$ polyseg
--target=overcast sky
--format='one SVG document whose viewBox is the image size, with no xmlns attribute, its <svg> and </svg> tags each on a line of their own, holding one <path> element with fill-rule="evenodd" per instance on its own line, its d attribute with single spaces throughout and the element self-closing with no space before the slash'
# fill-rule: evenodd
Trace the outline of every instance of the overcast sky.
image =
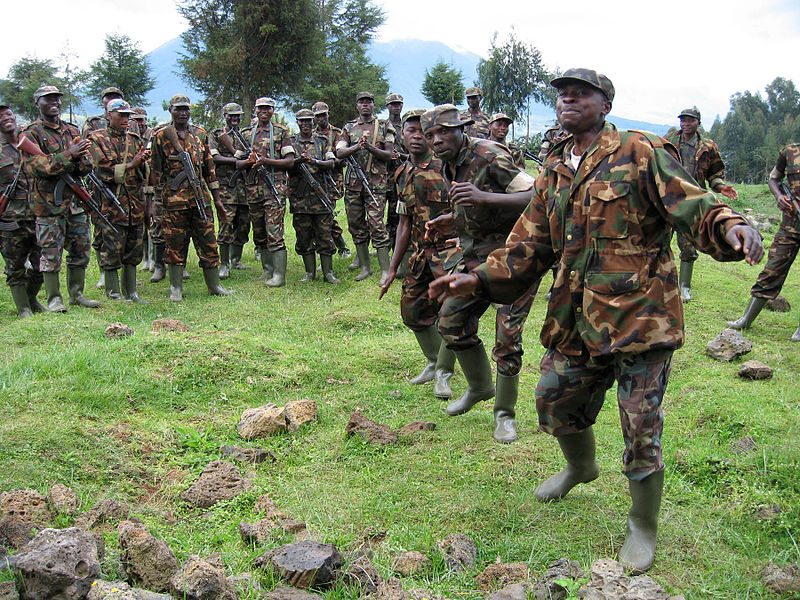
<svg viewBox="0 0 800 600">
<path fill-rule="evenodd" d="M 670 3 L 641 0 L 574 0 L 570 2 L 501 0 L 485 1 L 434 2 L 419 0 L 376 0 L 386 10 L 387 20 L 377 36 L 382 40 L 413 38 L 438 41 L 485 56 L 495 30 L 503 40 L 513 27 L 518 38 L 539 47 L 547 66 L 596 68 L 610 77 L 618 91 L 612 113 L 618 116 L 659 123 L 672 123 L 681 109 L 694 104 L 703 112 L 703 122 L 710 126 L 715 115 L 727 113 L 730 95 L 738 91 L 761 90 L 778 75 L 791 79 L 800 87 L 800 0 L 674 0 Z M 32 6 L 18 0 L 4 2 L 4 22 L 14 24 L 3 31 L 0 55 L 0 75 L 5 76 L 11 64 L 26 54 L 55 59 L 69 47 L 78 65 L 85 67 L 102 53 L 105 34 L 114 32 L 128 34 L 146 53 L 178 35 L 187 27 L 170 0 L 134 0 L 126 3 L 107 0 L 41 0 Z"/>
</svg>

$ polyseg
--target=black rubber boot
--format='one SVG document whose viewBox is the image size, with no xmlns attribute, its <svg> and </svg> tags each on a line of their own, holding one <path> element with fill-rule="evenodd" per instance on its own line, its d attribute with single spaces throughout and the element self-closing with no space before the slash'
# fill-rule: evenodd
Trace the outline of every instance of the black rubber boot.
<svg viewBox="0 0 800 600">
<path fill-rule="evenodd" d="M 217 267 L 203 269 L 204 280 L 211 295 L 220 296 L 227 296 L 232 294 L 233 292 L 221 286 L 220 282 L 219 271 Z"/>
<path fill-rule="evenodd" d="M 35 283 L 29 280 L 26 285 L 26 289 L 29 301 L 29 305 L 33 313 L 39 313 L 47 311 L 47 308 L 39 302 L 37 296 L 42 287 L 42 283 L 38 282 Z"/>
<path fill-rule="evenodd" d="M 450 385 L 450 380 L 452 377 L 456 360 L 455 353 L 447 348 L 443 340 L 439 348 L 437 357 L 434 384 L 434 394 L 436 398 L 448 399 L 452 397 L 452 391 Z"/>
<path fill-rule="evenodd" d="M 755 319 L 767 303 L 767 299 L 759 297 L 751 296 L 750 300 L 742 317 L 735 321 L 728 321 L 727 323 L 730 328 L 738 330 L 749 329 Z"/>
<path fill-rule="evenodd" d="M 493 438 L 500 443 L 512 443 L 518 439 L 515 416 L 515 407 L 518 395 L 518 375 L 505 375 L 497 373 L 496 394 L 493 410 L 495 426 Z"/>
<path fill-rule="evenodd" d="M 368 241 L 367 243 L 356 244 L 356 248 L 357 260 L 359 265 L 360 271 L 355 277 L 355 281 L 360 281 L 365 279 L 371 275 L 372 271 L 370 261 Z M 348 267 L 351 268 L 355 261 Z"/>
<path fill-rule="evenodd" d="M 30 306 L 27 290 L 24 285 L 17 285 L 15 286 L 10 286 L 10 291 L 16 307 L 18 316 L 21 318 L 33 317 L 33 313 Z"/>
<path fill-rule="evenodd" d="M 141 270 L 152 271 L 154 267 L 154 245 L 152 239 L 148 233 L 146 236 L 146 240 L 144 244 L 144 253 L 143 260 L 139 268 Z"/>
<path fill-rule="evenodd" d="M 129 300 L 136 303 L 147 304 L 147 302 L 140 298 L 137 291 L 136 265 L 123 264 L 122 271 L 121 292 L 124 299 Z"/>
<path fill-rule="evenodd" d="M 105 275 L 105 281 L 106 295 L 109 299 L 118 301 L 122 300 L 122 296 L 120 292 L 120 284 L 119 271 L 115 270 L 108 270 L 104 271 Z"/>
<path fill-rule="evenodd" d="M 101 305 L 98 301 L 87 298 L 84 294 L 85 279 L 86 267 L 80 267 L 68 266 L 67 273 L 67 285 L 69 293 L 71 305 L 78 305 L 87 308 L 97 308 Z"/>
<path fill-rule="evenodd" d="M 224 280 L 230 277 L 230 268 L 231 264 L 230 253 L 231 247 L 227 244 L 219 244 L 220 265 L 219 268 L 219 278 Z"/>
<path fill-rule="evenodd" d="M 262 273 L 259 280 L 266 281 L 272 278 L 274 269 L 273 266 L 273 261 L 272 252 L 264 248 L 257 248 L 259 257 L 262 265 Z"/>
<path fill-rule="evenodd" d="M 169 276 L 170 289 L 169 294 L 169 301 L 178 302 L 182 301 L 183 271 L 183 266 L 181 265 L 168 264 L 167 268 Z"/>
<path fill-rule="evenodd" d="M 305 274 L 300 280 L 300 282 L 309 282 L 314 280 L 316 275 L 316 256 L 313 252 L 309 254 L 302 255 L 302 259 L 304 264 L 305 270 Z"/>
<path fill-rule="evenodd" d="M 333 257 L 330 255 L 320 255 L 320 261 L 321 263 L 324 281 L 331 284 L 336 284 L 341 282 L 335 275 L 333 271 Z"/>
<path fill-rule="evenodd" d="M 417 385 L 426 383 L 430 381 L 434 380 L 439 349 L 441 342 L 441 337 L 435 325 L 432 325 L 421 330 L 413 331 L 424 356 L 426 357 L 427 363 L 423 370 L 415 377 L 409 380 L 409 383 Z"/>
<path fill-rule="evenodd" d="M 154 262 L 153 273 L 150 279 L 150 283 L 156 283 L 161 281 L 165 278 L 166 272 L 166 267 L 164 261 L 164 255 L 165 247 L 163 243 L 156 243 L 154 246 Z"/>
<path fill-rule="evenodd" d="M 251 269 L 251 267 L 242 263 L 243 250 L 243 246 L 235 244 L 231 246 L 231 252 L 230 256 L 231 262 L 231 268 L 238 270 L 247 270 Z"/>
<path fill-rule="evenodd" d="M 580 483 L 587 483 L 599 477 L 599 467 L 595 460 L 596 450 L 593 429 L 589 427 L 577 433 L 559 436 L 557 439 L 567 463 L 566 468 L 547 479 L 535 489 L 535 494 L 537 499 L 541 501 L 549 501 L 563 498 L 574 487 Z"/>
<path fill-rule="evenodd" d="M 53 312 L 66 313 L 67 309 L 60 293 L 59 272 L 42 272 L 47 299 L 48 303 L 47 308 L 48 311 Z"/>
<path fill-rule="evenodd" d="M 287 250 L 285 248 L 272 252 L 273 276 L 263 284 L 266 286 L 271 287 L 281 287 L 285 285 L 286 272 L 287 266 Z"/>
<path fill-rule="evenodd" d="M 353 260 L 348 267 L 348 270 L 353 271 L 361 269 L 360 258 L 358 252 L 358 244 L 354 244 L 355 246 L 355 255 L 353 258 Z"/>
<path fill-rule="evenodd" d="M 100 265 L 100 251 L 96 249 L 96 255 L 98 266 L 100 270 L 100 276 L 95 286 L 96 289 L 103 289 L 105 286 L 105 272 Z"/>
<path fill-rule="evenodd" d="M 626 536 L 625 541 L 619 553 L 619 561 L 634 575 L 638 575 L 650 569 L 653 563 L 656 545 L 657 527 L 664 482 L 664 471 L 660 470 L 639 481 L 629 480 L 629 485 L 632 503 L 627 519 Z"/>
<path fill-rule="evenodd" d="M 690 290 L 693 270 L 694 261 L 680 261 L 679 280 L 679 286 L 682 302 L 688 302 L 691 300 Z"/>
<path fill-rule="evenodd" d="M 448 415 L 455 416 L 466 413 L 478 402 L 492 398 L 495 394 L 495 387 L 493 383 L 492 373 L 485 348 L 481 342 L 470 349 L 456 351 L 455 353 L 467 383 L 467 389 L 462 396 L 448 405 L 445 410 Z"/>
<path fill-rule="evenodd" d="M 182 269 L 182 278 L 185 280 L 187 280 L 191 278 L 191 276 L 187 269 L 188 268 L 184 265 Z"/>
</svg>

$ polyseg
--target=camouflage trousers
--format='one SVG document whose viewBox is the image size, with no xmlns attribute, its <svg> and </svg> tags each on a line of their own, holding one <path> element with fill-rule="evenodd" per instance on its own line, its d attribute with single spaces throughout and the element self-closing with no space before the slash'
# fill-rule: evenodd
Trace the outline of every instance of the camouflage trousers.
<svg viewBox="0 0 800 600">
<path fill-rule="evenodd" d="M 153 221 L 147 225 L 147 230 L 151 239 L 154 244 L 163 244 L 164 241 L 162 229 L 163 215 L 164 211 L 162 202 L 154 199 L 152 203 L 153 213 Z"/>
<path fill-rule="evenodd" d="M 137 265 L 141 263 L 143 256 L 143 244 L 144 222 L 134 225 L 115 224 L 116 233 L 106 226 L 101 226 L 102 234 L 102 242 L 99 261 L 102 271 L 119 269 L 123 265 Z"/>
<path fill-rule="evenodd" d="M 369 243 L 371 238 L 374 248 L 391 247 L 391 241 L 384 222 L 384 215 L 386 203 L 386 192 L 384 187 L 372 186 L 372 190 L 377 202 L 377 206 L 367 192 L 359 189 L 352 190 L 348 188 L 345 195 L 345 202 L 349 231 L 355 244 Z"/>
<path fill-rule="evenodd" d="M 263 199 L 249 202 L 248 206 L 249 216 L 253 231 L 253 240 L 256 248 L 266 248 L 267 244 L 267 239 L 265 213 L 265 202 Z"/>
<path fill-rule="evenodd" d="M 687 236 L 678 232 L 677 237 L 677 241 L 679 249 L 679 253 L 680 261 L 685 262 L 693 262 L 697 260 L 698 256 L 698 251 Z"/>
<path fill-rule="evenodd" d="M 772 299 L 777 297 L 786 279 L 800 247 L 800 233 L 792 233 L 781 227 L 778 231 L 768 252 L 768 257 L 764 268 L 759 275 L 755 284 L 751 289 L 751 296 Z"/>
<path fill-rule="evenodd" d="M 194 206 L 184 209 L 164 211 L 162 226 L 165 243 L 164 263 L 185 266 L 189 241 L 191 239 L 194 244 L 199 260 L 200 267 L 204 269 L 218 267 L 220 263 L 217 242 L 215 234 L 213 213 L 206 204 L 206 213 L 209 217 L 207 221 L 203 222 Z"/>
<path fill-rule="evenodd" d="M 299 255 L 307 255 L 316 252 L 321 255 L 332 256 L 336 250 L 332 235 L 332 225 L 334 221 L 333 217 L 329 212 L 312 214 L 302 213 L 293 213 L 293 225 L 296 235 L 295 251 Z"/>
<path fill-rule="evenodd" d="M 88 215 L 84 212 L 73 214 L 68 209 L 62 214 L 57 216 L 43 217 L 36 217 L 36 240 L 41 249 L 39 270 L 43 272 L 59 272 L 61 268 L 63 250 L 67 250 L 67 265 L 75 267 L 86 267 L 89 263 L 91 248 L 90 226 Z"/>
<path fill-rule="evenodd" d="M 25 285 L 29 282 L 39 284 L 43 281 L 39 268 L 41 255 L 41 250 L 36 241 L 35 221 L 31 220 L 13 221 L 19 227 L 12 231 L 0 231 L 0 251 L 5 261 L 5 272 L 7 284 L 13 286 Z M 30 263 L 30 269 L 26 268 L 26 261 Z"/>
<path fill-rule="evenodd" d="M 226 223 L 221 223 L 219 227 L 218 236 L 218 244 L 228 244 L 245 245 L 248 240 L 250 228 L 250 218 L 248 205 L 244 204 L 223 204 L 227 219 Z"/>
<path fill-rule="evenodd" d="M 434 279 L 447 274 L 436 252 L 431 252 L 431 258 L 409 260 L 408 273 L 403 279 L 400 303 L 401 315 L 404 324 L 413 331 L 420 331 L 435 324 L 442 304 L 434 299 L 428 297 L 428 285 Z"/>
<path fill-rule="evenodd" d="M 280 203 L 273 197 L 268 197 L 265 202 L 264 207 L 264 214 L 267 240 L 266 247 L 271 252 L 285 249 L 284 233 L 285 221 L 285 210 L 286 198 L 282 197 Z"/>
<path fill-rule="evenodd" d="M 92 247 L 96 252 L 100 252 L 102 247 L 103 235 L 102 229 L 103 224 L 94 212 L 89 213 L 92 226 Z"/>
<path fill-rule="evenodd" d="M 618 353 L 601 357 L 569 357 L 549 348 L 541 359 L 541 375 L 535 391 L 540 430 L 555 436 L 559 436 L 577 433 L 593 425 L 603 404 L 606 392 L 616 380 L 618 385 L 617 397 L 625 450 L 623 454 L 623 472 L 630 480 L 639 481 L 664 468 L 662 457 L 661 438 L 663 427 L 662 400 L 666 389 L 671 367 L 672 350 L 652 350 L 637 354 Z"/>
</svg>

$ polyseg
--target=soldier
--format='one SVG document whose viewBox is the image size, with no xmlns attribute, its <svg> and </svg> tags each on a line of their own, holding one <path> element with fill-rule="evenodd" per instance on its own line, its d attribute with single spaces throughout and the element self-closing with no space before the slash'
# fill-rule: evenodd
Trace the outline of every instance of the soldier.
<svg viewBox="0 0 800 600">
<path fill-rule="evenodd" d="M 683 110 L 679 115 L 680 129 L 667 134 L 666 139 L 678 149 L 681 163 L 687 171 L 703 189 L 706 189 L 706 180 L 711 189 L 731 199 L 739 198 L 735 188 L 724 183 L 724 165 L 718 148 L 715 142 L 700 132 L 700 113 L 696 107 Z M 678 234 L 677 238 L 680 251 L 679 285 L 682 300 L 687 303 L 691 298 L 690 292 L 693 266 L 698 257 L 697 251 L 687 236 Z"/>
<path fill-rule="evenodd" d="M 513 164 L 511 157 L 503 147 L 489 141 L 467 136 L 464 130 L 472 121 L 462 121 L 454 104 L 444 104 L 426 112 L 420 119 L 428 144 L 443 163 L 442 175 L 451 183 L 449 197 L 454 210 L 429 221 L 427 227 L 436 229 L 441 236 L 454 224 L 458 235 L 462 259 L 455 271 L 469 270 L 482 263 L 491 251 L 502 246 L 513 225 L 532 196 L 533 178 Z M 468 385 L 463 395 L 445 408 L 450 417 L 465 414 L 478 402 L 495 397 L 493 410 L 495 426 L 493 438 L 500 443 L 511 443 L 517 439 L 515 411 L 522 354 L 522 331 L 533 297 L 532 292 L 497 309 L 493 357 L 497 364 L 497 388 L 492 381 L 492 373 L 485 349 L 478 335 L 479 320 L 491 303 L 479 298 L 447 298 L 439 312 L 438 329 L 448 348 L 455 351 Z"/>
<path fill-rule="evenodd" d="M 39 270 L 41 250 L 36 241 L 35 218 L 31 206 L 28 201 L 29 187 L 28 177 L 23 167 L 23 156 L 16 146 L 18 142 L 18 130 L 15 115 L 8 105 L 0 104 L 0 192 L 6 195 L 4 206 L 0 205 L 0 250 L 5 261 L 6 281 L 10 289 L 19 317 L 23 318 L 32 316 L 33 312 L 40 312 L 46 309 L 37 301 L 37 295 L 42 285 L 42 276 Z"/>
<path fill-rule="evenodd" d="M 166 248 L 165 261 L 168 267 L 170 286 L 169 299 L 174 302 L 182 301 L 183 269 L 186 259 L 185 249 L 190 237 L 194 244 L 209 293 L 213 295 L 230 295 L 230 291 L 222 287 L 219 282 L 219 256 L 214 229 L 213 213 L 207 201 L 210 192 L 220 221 L 224 223 L 226 219 L 224 207 L 218 197 L 219 187 L 205 129 L 189 124 L 191 103 L 186 95 L 175 95 L 170 100 L 169 109 L 172 119 L 170 123 L 155 132 L 152 143 L 152 177 L 158 194 L 162 199 L 164 212 L 162 225 Z M 188 166 L 192 168 L 194 175 L 201 180 L 196 193 L 189 180 L 193 175 L 188 170 Z M 188 154 L 190 164 L 185 164 L 179 159 L 182 153 Z"/>
<path fill-rule="evenodd" d="M 569 136 L 567 133 L 559 124 L 546 130 L 544 134 L 538 157 L 541 162 L 545 161 L 549 153 L 557 143 Z"/>
<path fill-rule="evenodd" d="M 511 142 L 506 142 L 509 128 L 513 121 L 509 116 L 504 113 L 495 113 L 490 120 L 489 126 L 490 134 L 488 138 L 489 140 L 503 145 L 512 157 L 514 164 L 524 171 L 526 168 L 524 152 L 521 148 Z"/>
<path fill-rule="evenodd" d="M 140 269 L 144 270 L 153 271 L 155 267 L 155 246 L 154 239 L 156 234 L 154 226 L 147 217 L 145 223 L 143 242 L 144 257 Z M 133 113 L 129 119 L 134 123 L 145 148 L 149 149 L 153 129 L 148 126 L 146 109 L 142 107 L 133 107 Z M 146 161 L 143 166 L 145 173 L 145 179 L 141 191 L 141 197 L 147 213 L 148 207 L 153 207 L 153 188 L 150 184 L 150 168 L 149 161 Z M 163 270 L 163 245 L 162 245 L 161 267 Z M 160 224 L 157 233 L 162 244 L 163 240 L 160 236 Z"/>
<path fill-rule="evenodd" d="M 296 251 L 302 258 L 306 272 L 300 282 L 314 281 L 316 274 L 315 250 L 319 253 L 323 276 L 326 282 L 334 284 L 340 282 L 333 272 L 332 257 L 336 250 L 332 235 L 333 214 L 335 210 L 335 200 L 327 195 L 323 186 L 322 169 L 330 170 L 334 168 L 336 161 L 325 135 L 314 133 L 314 113 L 308 109 L 301 109 L 295 114 L 300 132 L 292 141 L 296 158 L 294 168 L 290 171 L 289 186 L 290 210 L 293 216 L 293 224 L 296 234 Z"/>
<path fill-rule="evenodd" d="M 247 195 L 243 177 L 234 175 L 248 163 L 245 159 L 247 154 L 242 144 L 231 131 L 239 128 L 243 111 L 241 105 L 234 103 L 228 103 L 223 108 L 223 115 L 227 127 L 213 130 L 208 138 L 216 169 L 218 179 L 221 183 L 219 190 L 219 195 L 225 208 L 227 221 L 221 224 L 218 235 L 220 258 L 220 279 L 228 279 L 231 268 L 247 269 L 241 262 L 243 246 L 238 243 L 243 237 L 246 243 L 249 232 L 250 220 Z"/>
<path fill-rule="evenodd" d="M 102 199 L 101 210 L 115 227 L 116 232 L 102 223 L 98 225 L 102 238 L 100 257 L 100 268 L 105 274 L 106 295 L 113 300 L 125 299 L 135 302 L 144 302 L 138 295 L 136 288 L 136 267 L 142 260 L 145 206 L 141 194 L 142 187 L 147 180 L 144 165 L 149 158 L 149 153 L 139 135 L 129 131 L 129 118 L 133 112 L 128 103 L 120 99 L 114 99 L 107 103 L 107 128 L 93 130 L 88 136 L 91 146 L 90 154 L 97 176 L 116 197 L 124 212 L 120 211 L 104 194 L 98 194 Z M 117 270 L 122 267 L 122 287 Z"/>
<path fill-rule="evenodd" d="M 385 101 L 389 116 L 388 120 L 396 132 L 393 148 L 398 157 L 388 165 L 388 173 L 389 177 L 407 160 L 407 155 L 400 132 L 402 127 L 401 118 L 403 106 L 403 98 L 401 94 L 391 93 L 386 96 Z M 396 209 L 398 199 L 395 192 L 394 182 L 389 180 L 387 185 L 386 198 L 387 207 L 386 226 L 389 235 L 392 249 L 394 247 L 399 219 Z"/>
<path fill-rule="evenodd" d="M 264 285 L 271 287 L 279 287 L 285 285 L 287 254 L 284 238 L 284 226 L 285 206 L 287 190 L 285 170 L 293 166 L 294 156 L 288 128 L 272 121 L 275 105 L 273 98 L 263 97 L 255 101 L 256 124 L 243 130 L 242 134 L 250 145 L 254 153 L 250 158 L 254 159 L 249 165 L 246 180 L 248 188 L 248 199 L 255 243 L 260 252 L 263 270 L 262 278 L 266 280 Z M 259 173 L 257 167 L 269 167 L 261 173 L 267 173 L 274 185 L 274 190 Z"/>
<path fill-rule="evenodd" d="M 32 181 L 30 201 L 36 220 L 36 239 L 42 251 L 39 266 L 43 278 L 48 300 L 47 309 L 53 312 L 67 312 L 59 290 L 59 273 L 61 268 L 63 249 L 67 247 L 67 283 L 71 304 L 92 308 L 100 306 L 98 301 L 89 299 L 84 295 L 85 273 L 89 261 L 91 248 L 89 220 L 74 191 L 64 183 L 64 177 L 82 177 L 91 171 L 88 140 L 80 139 L 78 127 L 60 119 L 62 94 L 56 87 L 43 85 L 35 91 L 33 98 L 41 116 L 21 132 L 37 147 L 30 152 L 22 148 L 26 154 L 25 165 Z"/>
<path fill-rule="evenodd" d="M 464 121 L 471 121 L 471 124 L 465 127 L 465 133 L 470 137 L 488 139 L 490 133 L 489 128 L 490 117 L 480 108 L 480 104 L 482 97 L 482 92 L 480 88 L 476 87 L 471 87 L 466 90 L 465 94 L 468 105 L 468 109 L 460 112 L 460 118 Z"/>
<path fill-rule="evenodd" d="M 433 279 L 444 275 L 455 265 L 449 264 L 456 255 L 454 229 L 433 240 L 425 240 L 425 224 L 432 219 L 452 211 L 448 199 L 448 185 L 441 174 L 442 162 L 433 156 L 423 135 L 420 119 L 425 110 L 412 110 L 403 115 L 401 129 L 404 147 L 409 151 L 409 158 L 394 174 L 399 219 L 397 238 L 386 282 L 381 286 L 380 299 L 388 290 L 395 278 L 402 259 L 410 247 L 411 254 L 403 283 L 401 301 L 401 313 L 404 324 L 412 330 L 428 362 L 422 372 L 409 381 L 413 384 L 421 384 L 434 380 L 434 396 L 448 400 L 452 394 L 450 385 L 455 359 L 453 352 L 447 349 L 436 327 L 440 303 L 428 297 L 427 286 Z"/>
<path fill-rule="evenodd" d="M 777 205 L 782 214 L 782 222 L 770 248 L 766 264 L 751 291 L 751 298 L 741 319 L 727 323 L 731 327 L 738 330 L 749 328 L 768 300 L 777 298 L 800 248 L 800 204 L 797 200 L 800 196 L 800 144 L 789 144 L 780 151 L 775 168 L 771 171 L 768 182 L 769 188 L 777 201 Z M 789 340 L 800 343 L 800 325 Z M 788 187 L 781 190 L 782 180 L 786 177 Z"/>
<path fill-rule="evenodd" d="M 486 262 L 471 272 L 451 275 L 431 283 L 431 295 L 475 295 L 486 300 L 509 302 L 520 296 L 557 261 L 559 267 L 540 338 L 546 350 L 536 391 L 540 428 L 557 437 L 568 467 L 539 485 L 535 493 L 540 501 L 560 500 L 576 485 L 599 477 L 592 426 L 608 390 L 617 379 L 619 408 L 625 442 L 622 471 L 628 476 L 632 503 L 619 560 L 638 573 L 648 570 L 653 561 L 664 470 L 661 448 L 663 417 L 661 403 L 669 374 L 672 354 L 684 342 L 683 313 L 670 246 L 672 228 L 691 235 L 701 249 L 719 260 L 742 260 L 755 264 L 764 253 L 757 233 L 735 212 L 695 184 L 680 165 L 674 147 L 652 133 L 619 131 L 606 120 L 615 91 L 610 79 L 588 69 L 570 69 L 550 83 L 558 89 L 556 112 L 562 125 L 571 135 L 554 148 L 535 184 L 535 194 L 503 246 L 491 254 Z"/>
<path fill-rule="evenodd" d="M 345 124 L 337 142 L 335 154 L 338 159 L 346 159 L 352 156 L 366 175 L 372 195 L 365 189 L 352 167 L 347 170 L 347 187 L 345 198 L 349 230 L 356 246 L 360 270 L 354 279 L 359 282 L 372 274 L 368 244 L 371 239 L 376 250 L 381 272 L 381 284 L 385 282 L 389 267 L 389 248 L 391 241 L 384 222 L 387 182 L 387 165 L 392 159 L 395 130 L 388 122 L 374 117 L 374 95 L 369 92 L 358 92 L 356 96 L 356 107 L 359 113 L 359 117 Z"/>
<path fill-rule="evenodd" d="M 312 106 L 315 122 L 315 132 L 325 136 L 330 149 L 334 149 L 341 130 L 329 124 L 329 107 L 325 102 L 319 101 Z M 331 198 L 338 200 L 343 189 L 343 174 L 342 169 L 343 161 L 337 159 L 334 169 L 326 179 L 325 188 Z M 351 254 L 343 237 L 343 231 L 334 215 L 332 229 L 333 239 L 339 254 L 343 258 L 350 258 Z M 352 270 L 359 267 L 355 266 Z"/>
</svg>

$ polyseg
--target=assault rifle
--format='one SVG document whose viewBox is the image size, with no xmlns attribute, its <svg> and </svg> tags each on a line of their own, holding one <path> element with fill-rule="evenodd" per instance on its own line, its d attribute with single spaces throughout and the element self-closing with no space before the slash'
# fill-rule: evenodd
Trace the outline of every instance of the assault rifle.
<svg viewBox="0 0 800 600">
<path fill-rule="evenodd" d="M 543 162 L 538 156 L 534 155 L 531 151 L 527 150 L 524 150 L 524 155 L 526 159 L 529 159 L 534 161 L 539 167 L 543 167 Z"/>
<path fill-rule="evenodd" d="M 335 204 L 327 194 L 322 186 L 311 173 L 305 164 L 299 163 L 298 167 L 306 182 L 312 189 L 315 193 L 324 207 L 334 216 L 336 215 Z"/>
<path fill-rule="evenodd" d="M 281 207 L 285 207 L 285 200 L 282 200 L 272 178 L 268 170 L 263 164 L 255 168 L 256 174 L 262 178 L 269 188 L 272 194 Z M 245 151 L 248 155 L 251 155 L 253 151 L 251 145 L 247 142 L 238 129 L 232 129 L 231 131 L 243 147 Z M 237 170 L 232 176 L 228 184 L 232 188 L 235 184 L 235 180 L 242 172 Z"/>
<path fill-rule="evenodd" d="M 372 191 L 369 185 L 366 175 L 354 155 L 349 155 L 346 160 L 349 170 L 351 167 L 361 183 L 364 189 L 368 193 L 375 205 L 379 207 L 379 204 Z"/>
<path fill-rule="evenodd" d="M 164 134 L 176 150 L 180 149 L 178 157 L 182 165 L 182 171 L 167 185 L 173 192 L 177 191 L 184 181 L 188 181 L 189 185 L 191 189 L 194 202 L 200 217 L 205 224 L 208 220 L 205 208 L 205 195 L 200 177 L 196 173 L 189 154 L 183 149 L 175 129 L 171 124 L 164 128 Z"/>
<path fill-rule="evenodd" d="M 330 188 L 336 198 L 341 197 L 342 193 L 338 188 L 331 174 L 327 171 L 323 171 L 324 179 L 326 183 Z"/>
<path fill-rule="evenodd" d="M 87 178 L 102 195 L 117 208 L 121 214 L 127 218 L 127 214 L 117 197 L 105 183 L 92 171 L 88 174 Z"/>
<path fill-rule="evenodd" d="M 785 182 L 781 182 L 779 186 L 779 190 L 786 196 L 789 198 L 794 210 L 795 216 L 795 221 L 796 225 L 800 226 L 800 201 L 791 191 Z"/>
<path fill-rule="evenodd" d="M 17 172 L 12 183 L 5 187 L 5 188 L 0 194 L 0 216 L 3 215 L 11 198 L 15 196 L 19 178 L 23 168 L 21 164 Z"/>
</svg>

